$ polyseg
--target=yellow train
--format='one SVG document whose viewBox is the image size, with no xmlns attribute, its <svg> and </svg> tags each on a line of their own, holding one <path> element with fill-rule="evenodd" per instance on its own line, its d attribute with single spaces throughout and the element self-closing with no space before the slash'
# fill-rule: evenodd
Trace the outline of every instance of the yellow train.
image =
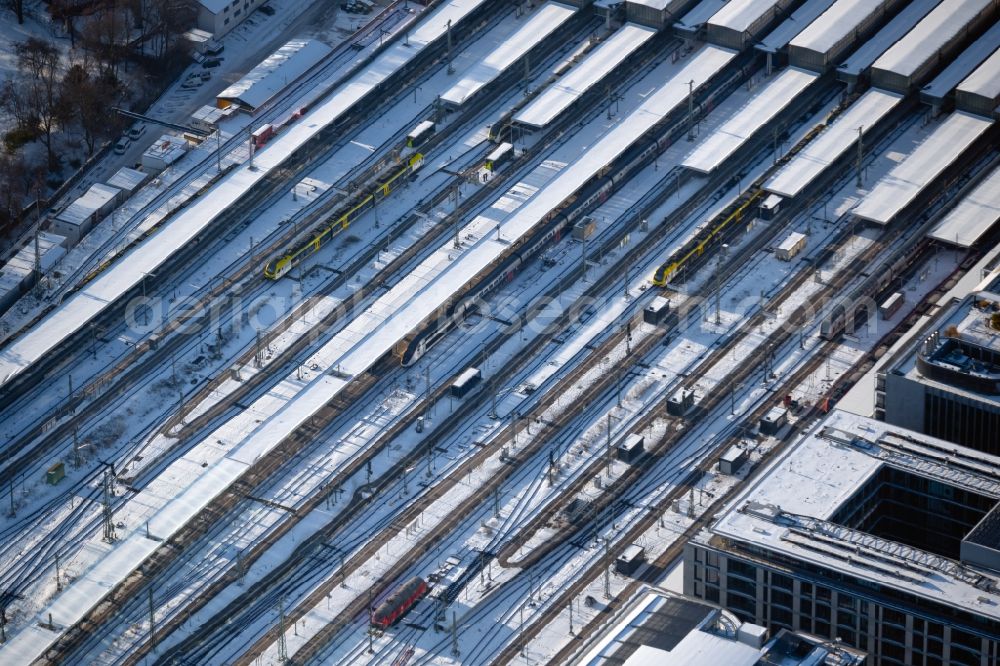
<svg viewBox="0 0 1000 666">
<path fill-rule="evenodd" d="M 310 255 L 316 252 L 366 210 L 388 196 L 401 180 L 418 169 L 423 161 L 423 154 L 415 153 L 407 159 L 405 165 L 391 173 L 385 180 L 379 180 L 372 191 L 350 201 L 346 211 L 330 218 L 316 229 L 310 238 L 298 246 L 287 250 L 281 255 L 271 259 L 264 265 L 264 277 L 273 280 L 279 279 Z"/>
<path fill-rule="evenodd" d="M 713 240 L 732 224 L 741 220 L 744 214 L 765 192 L 761 189 L 756 189 L 748 198 L 732 210 L 722 214 L 722 220 L 710 228 L 706 233 L 702 233 L 674 255 L 679 257 L 660 266 L 654 274 L 653 284 L 661 287 L 666 286 L 674 275 L 689 261 L 693 258 L 701 255 Z"/>
</svg>

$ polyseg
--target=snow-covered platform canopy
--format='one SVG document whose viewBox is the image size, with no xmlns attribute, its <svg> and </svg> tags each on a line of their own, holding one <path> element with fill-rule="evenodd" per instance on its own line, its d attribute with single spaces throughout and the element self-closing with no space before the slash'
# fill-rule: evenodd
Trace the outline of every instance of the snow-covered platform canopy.
<svg viewBox="0 0 1000 666">
<path fill-rule="evenodd" d="M 704 173 L 709 173 L 722 164 L 750 138 L 784 109 L 804 90 L 818 78 L 818 74 L 795 68 L 787 68 L 779 74 L 701 143 L 696 148 L 683 162 L 683 166 Z"/>
<path fill-rule="evenodd" d="M 963 81 L 957 86 L 955 95 L 957 108 L 988 117 L 996 117 L 998 108 L 1000 104 L 1000 50 L 997 50 Z"/>
<path fill-rule="evenodd" d="M 899 0 L 837 0 L 820 16 L 792 39 L 789 44 L 789 54 L 790 64 L 823 72 L 837 62 L 842 54 L 853 45 L 859 34 L 868 31 L 893 5 L 898 4 Z"/>
<path fill-rule="evenodd" d="M 252 112 L 261 107 L 291 82 L 319 63 L 331 53 L 331 48 L 322 42 L 312 39 L 294 39 L 285 44 L 258 64 L 239 80 L 228 87 L 217 96 L 217 102 L 220 108 L 235 104 L 245 108 Z"/>
<path fill-rule="evenodd" d="M 872 66 L 872 85 L 900 92 L 906 92 L 920 83 L 926 74 L 937 64 L 942 52 L 947 49 L 968 30 L 993 11 L 995 0 L 948 0 L 937 7 L 918 22 L 916 26 L 878 58 Z"/>
<path fill-rule="evenodd" d="M 933 228 L 928 237 L 962 247 L 969 247 L 976 243 L 1000 218 L 1000 167 L 996 167 Z"/>
<path fill-rule="evenodd" d="M 533 127 L 543 127 L 549 124 L 588 90 L 607 76 L 627 58 L 656 34 L 656 30 L 631 23 L 626 23 L 602 44 L 588 54 L 562 78 L 554 83 L 529 104 L 514 115 L 513 120 L 521 124 Z"/>
<path fill-rule="evenodd" d="M 838 76 L 842 81 L 854 82 L 869 70 L 873 63 L 895 43 L 905 35 L 922 19 L 942 1 L 940 0 L 912 0 L 870 39 L 850 55 L 846 61 L 837 68 Z"/>
<path fill-rule="evenodd" d="M 873 89 L 867 92 L 834 120 L 790 161 L 765 183 L 764 190 L 790 198 L 796 196 L 849 148 L 856 145 L 859 126 L 866 132 L 872 128 L 903 99 L 902 95 Z"/>
<path fill-rule="evenodd" d="M 139 283 L 143 276 L 152 271 L 204 230 L 212 221 L 243 196 L 272 169 L 281 164 L 322 129 L 335 121 L 387 79 L 417 56 L 430 44 L 444 38 L 449 20 L 453 28 L 488 0 L 450 0 L 441 5 L 409 32 L 406 42 L 396 41 L 364 69 L 351 77 L 316 105 L 300 121 L 287 128 L 255 156 L 253 170 L 247 164 L 231 171 L 213 187 L 210 194 L 200 197 L 165 223 L 157 234 L 139 245 L 113 266 L 68 298 L 31 329 L 0 351 L 0 385 L 33 364 Z"/>
<path fill-rule="evenodd" d="M 685 14 L 673 25 L 674 29 L 683 34 L 692 36 L 696 35 L 712 16 L 713 16 L 726 4 L 726 0 L 702 0 Z"/>
<path fill-rule="evenodd" d="M 785 49 L 793 39 L 802 32 L 815 21 L 834 4 L 835 0 L 807 0 L 782 23 L 762 39 L 760 43 L 755 45 L 756 49 L 766 53 L 776 53 Z"/>
<path fill-rule="evenodd" d="M 946 68 L 921 90 L 920 96 L 922 101 L 936 105 L 940 105 L 962 81 L 972 74 L 984 61 L 1000 49 L 1000 23 L 996 23 L 952 61 Z"/>
<path fill-rule="evenodd" d="M 889 224 L 899 212 L 912 202 L 925 187 L 965 152 L 965 151 L 993 122 L 964 112 L 954 112 L 908 156 L 881 179 L 878 183 L 852 212 L 857 217 L 880 224 Z"/>
<path fill-rule="evenodd" d="M 756 39 L 757 35 L 782 11 L 791 4 L 790 0 L 730 0 L 707 21 L 707 37 L 709 42 L 720 46 L 741 49 Z"/>
<path fill-rule="evenodd" d="M 441 101 L 457 107 L 461 105 L 523 57 L 576 13 L 577 8 L 556 2 L 548 2 L 535 11 L 527 21 L 516 32 L 490 52 L 487 56 L 462 73 L 460 80 L 448 90 L 441 95 Z"/>
</svg>

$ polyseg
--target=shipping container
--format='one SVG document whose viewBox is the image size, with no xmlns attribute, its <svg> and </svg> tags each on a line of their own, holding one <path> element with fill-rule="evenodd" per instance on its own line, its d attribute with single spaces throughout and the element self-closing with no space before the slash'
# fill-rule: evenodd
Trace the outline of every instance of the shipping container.
<svg viewBox="0 0 1000 666">
<path fill-rule="evenodd" d="M 60 461 L 54 464 L 47 470 L 46 477 L 46 482 L 51 485 L 55 485 L 61 481 L 65 476 L 65 472 L 64 463 Z"/>
<path fill-rule="evenodd" d="M 775 253 L 778 258 L 784 261 L 790 261 L 806 247 L 807 235 L 797 232 L 793 232 L 776 248 Z"/>
<path fill-rule="evenodd" d="M 889 320 L 901 308 L 905 301 L 904 293 L 900 292 L 895 292 L 882 303 L 879 308 L 880 315 L 883 320 Z"/>
<path fill-rule="evenodd" d="M 618 573 L 628 576 L 632 575 L 646 562 L 645 549 L 637 544 L 630 544 L 616 559 L 615 564 L 615 568 Z"/>
<path fill-rule="evenodd" d="M 763 220 L 773 220 L 779 211 L 783 198 L 779 195 L 772 193 L 766 197 L 759 207 L 758 217 Z"/>
<path fill-rule="evenodd" d="M 585 240 L 590 238 L 596 230 L 596 221 L 590 217 L 585 217 L 574 225 L 573 232 L 573 237 L 578 240 Z"/>
<path fill-rule="evenodd" d="M 670 300 L 662 296 L 657 296 L 643 311 L 643 321 L 648 324 L 659 326 L 665 322 L 670 311 Z"/>
<path fill-rule="evenodd" d="M 760 421 L 759 426 L 761 434 L 770 436 L 776 435 L 787 422 L 788 413 L 786 409 L 779 407 L 772 408 Z"/>
<path fill-rule="evenodd" d="M 732 475 L 739 471 L 746 460 L 746 452 L 741 446 L 733 445 L 720 457 L 719 466 L 719 471 L 723 474 Z"/>
<path fill-rule="evenodd" d="M 616 457 L 621 461 L 630 464 L 636 461 L 644 453 L 644 438 L 641 434 L 632 433 L 616 446 Z"/>
</svg>

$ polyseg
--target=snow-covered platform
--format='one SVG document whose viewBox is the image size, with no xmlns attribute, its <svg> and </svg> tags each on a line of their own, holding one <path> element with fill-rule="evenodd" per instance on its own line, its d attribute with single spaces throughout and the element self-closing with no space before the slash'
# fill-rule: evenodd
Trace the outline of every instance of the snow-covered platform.
<svg viewBox="0 0 1000 666">
<path fill-rule="evenodd" d="M 864 127 L 866 131 L 872 128 L 903 99 L 902 95 L 873 89 L 867 92 L 838 117 L 790 161 L 765 183 L 764 189 L 784 197 L 795 197 L 848 149 L 856 144 L 859 127 Z"/>
<path fill-rule="evenodd" d="M 116 264 L 67 299 L 40 322 L 0 352 L 0 386 L 37 362 L 64 340 L 78 331 L 106 308 L 138 285 L 141 280 L 187 244 L 230 206 L 240 200 L 251 188 L 325 127 L 331 124 L 393 74 L 420 54 L 428 45 L 444 37 L 449 21 L 453 27 L 487 0 L 450 0 L 432 13 L 409 33 L 407 40 L 398 40 L 362 71 L 353 76 L 298 121 L 283 131 L 255 156 L 253 169 L 246 165 L 237 168 L 221 179 L 217 185 L 163 225 L 160 230 L 128 253 Z"/>
<path fill-rule="evenodd" d="M 441 95 L 441 101 L 457 107 L 461 105 L 523 57 L 576 13 L 576 8 L 556 2 L 548 2 L 533 13 L 523 26 L 491 52 L 488 56 L 465 71 L 457 83 Z"/>
<path fill-rule="evenodd" d="M 852 212 L 857 217 L 880 224 L 888 224 L 904 208 L 931 182 L 963 153 L 994 122 L 963 112 L 954 112 L 908 156 L 881 179 L 878 183 Z"/>
<path fill-rule="evenodd" d="M 611 73 L 620 64 L 658 32 L 654 29 L 627 22 L 608 39 L 585 57 L 562 78 L 549 87 L 528 105 L 513 116 L 513 121 L 532 127 L 545 127 L 564 111 L 588 90 Z"/>
<path fill-rule="evenodd" d="M 922 101 L 936 105 L 942 104 L 945 98 L 951 94 L 953 90 L 986 60 L 1000 48 L 1000 23 L 996 23 L 957 57 L 939 74 L 927 85 L 921 91 L 920 97 Z"/>
<path fill-rule="evenodd" d="M 864 74 L 880 56 L 905 35 L 932 10 L 939 4 L 941 0 L 912 0 L 870 39 L 853 53 L 846 61 L 837 68 L 838 78 L 850 82 L 854 82 Z"/>
<path fill-rule="evenodd" d="M 989 174 L 942 219 L 927 236 L 931 238 L 962 247 L 969 247 L 976 243 L 983 234 L 1000 219 L 1000 167 L 997 167 Z"/>
<path fill-rule="evenodd" d="M 818 74 L 795 68 L 787 68 L 778 75 L 699 145 L 683 162 L 683 166 L 704 173 L 709 173 L 723 163 L 751 137 L 785 108 L 804 90 L 818 78 Z"/>
</svg>

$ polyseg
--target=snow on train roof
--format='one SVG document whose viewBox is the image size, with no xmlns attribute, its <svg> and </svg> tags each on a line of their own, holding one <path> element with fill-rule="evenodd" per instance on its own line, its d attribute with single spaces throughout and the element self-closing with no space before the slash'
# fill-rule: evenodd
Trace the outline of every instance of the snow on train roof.
<svg viewBox="0 0 1000 666">
<path fill-rule="evenodd" d="M 803 5 L 764 38 L 754 47 L 758 50 L 773 53 L 785 48 L 801 33 L 808 28 L 833 5 L 835 0 L 809 0 Z"/>
<path fill-rule="evenodd" d="M 908 33 L 891 47 L 873 64 L 874 68 L 899 74 L 908 77 L 918 70 L 928 59 L 932 57 L 976 16 L 996 0 L 950 0 L 937 7 L 928 14 Z"/>
<path fill-rule="evenodd" d="M 1000 94 L 1000 50 L 997 50 L 990 56 L 975 70 L 957 86 L 958 90 L 983 96 L 995 100 Z"/>
<path fill-rule="evenodd" d="M 751 25 L 768 12 L 772 12 L 779 3 L 779 0 L 731 0 L 708 20 L 709 25 L 725 27 L 737 32 L 743 32 L 749 29 Z"/>
<path fill-rule="evenodd" d="M 544 127 L 554 119 L 588 90 L 607 75 L 655 34 L 657 30 L 632 23 L 626 23 L 608 39 L 585 57 L 563 77 L 548 88 L 527 106 L 514 115 L 513 121 L 536 127 Z"/>
<path fill-rule="evenodd" d="M 880 224 L 887 224 L 933 180 L 971 145 L 993 122 L 965 112 L 954 112 L 907 157 L 883 177 L 852 212 L 856 216 Z"/>
<path fill-rule="evenodd" d="M 839 73 L 856 77 L 866 70 L 890 47 L 902 37 L 927 14 L 939 4 L 942 0 L 912 0 L 873 37 L 857 50 L 842 64 L 837 68 Z"/>
<path fill-rule="evenodd" d="M 165 223 L 157 234 L 133 249 L 120 261 L 70 297 L 32 329 L 16 339 L 0 352 L 0 385 L 36 362 L 62 341 L 77 331 L 110 304 L 138 284 L 144 274 L 152 271 L 202 231 L 210 222 L 241 197 L 273 168 L 280 164 L 320 130 L 331 123 L 388 77 L 419 54 L 428 44 L 444 36 L 449 21 L 454 25 L 488 0 L 451 0 L 437 9 L 410 32 L 406 44 L 396 41 L 363 70 L 349 79 L 298 121 L 283 131 L 255 156 L 253 171 L 246 164 L 225 175 L 211 191 L 211 196 L 202 196 Z"/>
<path fill-rule="evenodd" d="M 921 98 L 928 100 L 939 101 L 950 94 L 963 80 L 973 72 L 992 54 L 1000 50 L 1000 23 L 996 23 L 957 57 L 937 76 L 921 90 Z"/>
<path fill-rule="evenodd" d="M 704 173 L 711 172 L 725 161 L 753 135 L 785 108 L 804 90 L 820 76 L 815 73 L 795 68 L 787 68 L 755 95 L 692 151 L 683 162 L 683 166 Z"/>
<path fill-rule="evenodd" d="M 791 160 L 766 182 L 764 190 L 789 198 L 794 197 L 857 141 L 857 129 L 863 126 L 869 131 L 901 101 L 902 95 L 874 89 L 870 89 L 832 122 Z"/>
<path fill-rule="evenodd" d="M 293 39 L 283 45 L 253 68 L 239 80 L 218 94 L 218 99 L 238 102 L 245 106 L 255 109 L 263 105 L 290 82 L 296 79 L 331 53 L 332 49 L 322 42 L 312 39 Z"/>
<path fill-rule="evenodd" d="M 992 226 L 1000 219 L 1000 167 L 996 167 L 938 223 L 928 235 L 932 238 L 963 247 L 970 247 Z"/>
<path fill-rule="evenodd" d="M 536 45 L 547 37 L 573 15 L 577 10 L 573 7 L 555 2 L 548 2 L 533 13 L 524 25 L 497 47 L 487 56 L 465 71 L 458 82 L 440 96 L 442 100 L 457 106 L 462 104 L 531 50 Z"/>
<path fill-rule="evenodd" d="M 832 47 L 866 21 L 871 14 L 881 10 L 879 3 L 868 0 L 837 0 L 823 13 L 790 41 L 790 45 L 821 53 L 828 53 Z"/>
</svg>

